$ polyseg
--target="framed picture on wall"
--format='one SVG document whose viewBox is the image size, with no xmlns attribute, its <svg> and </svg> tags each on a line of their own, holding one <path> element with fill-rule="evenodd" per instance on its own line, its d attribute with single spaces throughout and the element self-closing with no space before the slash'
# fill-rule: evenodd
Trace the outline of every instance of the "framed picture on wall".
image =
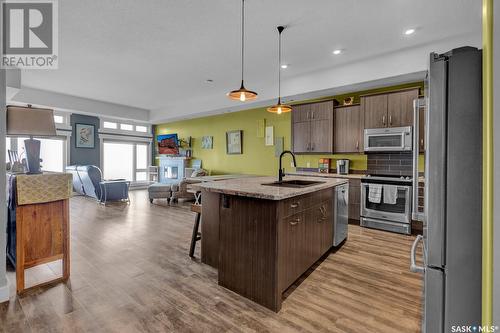
<svg viewBox="0 0 500 333">
<path fill-rule="evenodd" d="M 95 133 L 95 125 L 75 123 L 75 134 L 76 148 L 95 148 L 95 143 L 94 139 Z"/>
<path fill-rule="evenodd" d="M 202 137 L 201 148 L 204 149 L 213 149 L 213 137 L 211 136 L 204 136 Z"/>
<path fill-rule="evenodd" d="M 236 130 L 234 131 L 230 131 L 226 132 L 226 136 L 227 154 L 242 154 L 242 130 Z"/>
</svg>

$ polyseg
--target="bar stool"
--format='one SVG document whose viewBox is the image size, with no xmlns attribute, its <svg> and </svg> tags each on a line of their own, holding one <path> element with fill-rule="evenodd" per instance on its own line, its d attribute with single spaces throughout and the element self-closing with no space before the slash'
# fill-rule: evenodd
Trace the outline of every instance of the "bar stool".
<svg viewBox="0 0 500 333">
<path fill-rule="evenodd" d="M 201 219 L 202 205 L 196 204 L 192 204 L 191 207 L 191 211 L 196 213 L 195 222 L 193 228 L 189 254 L 190 257 L 194 258 L 194 254 L 196 243 L 197 241 L 201 240 L 201 232 L 198 232 Z"/>
</svg>

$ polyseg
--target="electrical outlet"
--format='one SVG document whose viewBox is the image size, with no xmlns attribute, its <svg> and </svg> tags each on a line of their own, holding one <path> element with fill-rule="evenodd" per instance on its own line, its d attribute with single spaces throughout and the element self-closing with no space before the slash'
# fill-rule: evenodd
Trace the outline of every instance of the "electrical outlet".
<svg viewBox="0 0 500 333">
<path fill-rule="evenodd" d="M 290 167 L 294 168 L 295 167 L 293 162 L 291 162 L 290 165 Z"/>
<path fill-rule="evenodd" d="M 306 165 L 309 169 L 310 167 L 310 162 L 307 162 Z"/>
</svg>

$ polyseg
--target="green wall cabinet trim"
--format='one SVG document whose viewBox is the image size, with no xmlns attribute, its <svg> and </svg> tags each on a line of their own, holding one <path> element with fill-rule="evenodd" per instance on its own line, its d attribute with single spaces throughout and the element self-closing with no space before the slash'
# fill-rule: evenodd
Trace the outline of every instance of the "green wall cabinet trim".
<svg viewBox="0 0 500 333">
<path fill-rule="evenodd" d="M 194 158 L 201 159 L 205 169 L 210 170 L 212 174 L 239 173 L 262 175 L 275 175 L 278 171 L 278 160 L 275 154 L 275 146 L 265 146 L 265 138 L 259 136 L 259 124 L 264 118 L 266 126 L 274 126 L 274 137 L 284 137 L 283 147 L 287 150 L 291 148 L 291 112 L 279 115 L 268 113 L 265 107 L 231 113 L 155 125 L 155 146 L 156 144 L 156 135 L 172 133 L 176 133 L 181 137 L 191 136 L 193 140 L 192 152 Z M 316 168 L 320 158 L 343 159 L 351 159 L 351 169 L 356 170 L 367 170 L 367 159 L 365 154 L 310 154 L 310 155 L 297 155 L 297 163 L 299 167 L 307 167 Z M 244 135 L 242 155 L 226 155 L 226 132 L 232 130 L 243 130 Z M 367 93 L 388 91 L 417 86 L 423 87 L 423 82 L 414 82 L 408 84 L 335 96 L 314 100 L 304 101 L 300 103 L 332 99 L 334 98 L 341 101 L 346 97 L 354 96 L 355 101 L 359 101 L 359 96 Z M 201 149 L 202 136 L 213 136 L 213 150 Z M 291 170 L 291 161 L 288 157 L 284 159 L 284 169 Z M 423 158 L 419 167 L 423 170 Z"/>
</svg>

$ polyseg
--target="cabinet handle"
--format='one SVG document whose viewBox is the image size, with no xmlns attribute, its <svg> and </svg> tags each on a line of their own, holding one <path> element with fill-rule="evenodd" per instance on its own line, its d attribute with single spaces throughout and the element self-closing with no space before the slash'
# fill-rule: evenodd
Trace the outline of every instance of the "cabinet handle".
<svg viewBox="0 0 500 333">
<path fill-rule="evenodd" d="M 420 142 L 421 147 L 424 147 L 424 139 L 421 139 Z"/>
<path fill-rule="evenodd" d="M 310 119 L 310 113 L 311 112 L 307 111 L 307 119 Z"/>
<path fill-rule="evenodd" d="M 314 143 L 312 143 L 311 146 L 311 150 L 314 151 Z"/>
<path fill-rule="evenodd" d="M 310 149 L 310 143 L 308 143 L 306 149 L 308 152 Z"/>
<path fill-rule="evenodd" d="M 290 206 L 290 208 L 297 208 L 299 205 L 298 201 L 297 203 L 292 203 Z"/>
<path fill-rule="evenodd" d="M 383 125 L 386 125 L 386 116 L 384 115 L 382 119 L 383 123 Z"/>
<path fill-rule="evenodd" d="M 321 205 L 320 210 L 323 216 L 321 217 L 324 219 L 326 219 L 327 215 L 326 213 L 326 209 L 323 205 L 322 207 Z"/>
<path fill-rule="evenodd" d="M 391 127 L 392 125 L 392 115 L 390 115 L 389 118 L 389 123 Z"/>
<path fill-rule="evenodd" d="M 356 150 L 359 150 L 359 140 L 357 140 L 356 143 Z"/>
<path fill-rule="evenodd" d="M 312 111 L 311 114 L 311 119 L 314 119 L 314 111 Z"/>
<path fill-rule="evenodd" d="M 290 224 L 290 225 L 294 226 L 298 224 L 300 222 L 300 218 L 298 218 L 294 219 L 295 220 L 289 222 Z"/>
</svg>

